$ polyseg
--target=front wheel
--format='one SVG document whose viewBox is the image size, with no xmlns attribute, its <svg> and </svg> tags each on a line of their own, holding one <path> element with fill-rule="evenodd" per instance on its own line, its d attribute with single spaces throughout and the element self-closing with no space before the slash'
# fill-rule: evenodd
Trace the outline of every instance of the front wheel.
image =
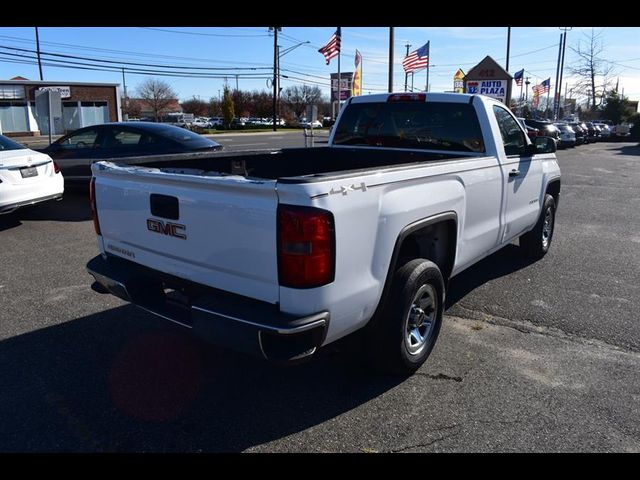
<svg viewBox="0 0 640 480">
<path fill-rule="evenodd" d="M 409 375 L 416 371 L 426 360 L 435 345 L 441 326 L 444 308 L 444 281 L 438 266 L 433 262 L 423 259 L 415 259 L 408 262 L 398 269 L 394 276 L 389 297 L 380 314 L 373 319 L 367 335 L 367 353 L 374 366 L 380 370 L 394 374 Z"/>
<path fill-rule="evenodd" d="M 555 223 L 555 214 L 556 206 L 554 197 L 546 193 L 541 214 L 534 228 L 520 237 L 520 245 L 524 250 L 527 255 L 533 258 L 542 258 L 548 251 L 552 241 Z"/>
</svg>

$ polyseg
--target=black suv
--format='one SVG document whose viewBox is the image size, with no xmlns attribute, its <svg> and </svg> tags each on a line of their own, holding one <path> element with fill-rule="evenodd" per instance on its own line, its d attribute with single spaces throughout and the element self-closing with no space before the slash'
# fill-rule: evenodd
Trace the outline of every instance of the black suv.
<svg viewBox="0 0 640 480">
<path fill-rule="evenodd" d="M 525 119 L 526 125 L 536 128 L 540 131 L 539 135 L 551 137 L 555 139 L 557 143 L 560 141 L 559 129 L 554 125 L 551 122 L 531 119 Z"/>
</svg>

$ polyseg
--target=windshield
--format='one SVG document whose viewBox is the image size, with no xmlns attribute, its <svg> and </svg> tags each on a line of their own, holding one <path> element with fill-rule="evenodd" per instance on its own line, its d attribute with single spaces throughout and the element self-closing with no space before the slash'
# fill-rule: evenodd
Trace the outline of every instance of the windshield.
<svg viewBox="0 0 640 480">
<path fill-rule="evenodd" d="M 15 142 L 4 136 L 0 135 L 0 151 L 7 150 L 12 150 L 27 149 L 24 146 L 16 142 Z"/>
<path fill-rule="evenodd" d="M 182 128 L 171 126 L 163 126 L 163 128 L 159 128 L 157 133 L 165 137 L 178 142 L 187 149 L 199 149 L 220 147 L 220 144 L 198 134 Z"/>
<path fill-rule="evenodd" d="M 334 145 L 353 145 L 455 151 L 484 152 L 485 148 L 481 130 L 474 108 L 470 104 L 435 102 L 378 102 L 374 103 L 352 103 L 345 110 L 338 124 L 333 141 Z"/>
</svg>

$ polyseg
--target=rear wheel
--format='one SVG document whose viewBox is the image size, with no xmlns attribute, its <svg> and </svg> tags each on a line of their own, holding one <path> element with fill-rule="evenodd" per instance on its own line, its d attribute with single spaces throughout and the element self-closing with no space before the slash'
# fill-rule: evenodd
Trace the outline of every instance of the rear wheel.
<svg viewBox="0 0 640 480">
<path fill-rule="evenodd" d="M 389 297 L 380 314 L 373 319 L 366 336 L 366 344 L 368 357 L 377 369 L 391 373 L 405 375 L 413 373 L 424 363 L 434 347 L 442 323 L 444 296 L 444 283 L 442 275 L 436 264 L 424 259 L 414 259 L 403 265 L 395 273 Z"/>
<path fill-rule="evenodd" d="M 555 223 L 555 199 L 549 194 L 546 193 L 541 214 L 534 228 L 520 237 L 520 245 L 524 250 L 527 255 L 533 258 L 540 258 L 548 252 L 552 241 Z"/>
</svg>

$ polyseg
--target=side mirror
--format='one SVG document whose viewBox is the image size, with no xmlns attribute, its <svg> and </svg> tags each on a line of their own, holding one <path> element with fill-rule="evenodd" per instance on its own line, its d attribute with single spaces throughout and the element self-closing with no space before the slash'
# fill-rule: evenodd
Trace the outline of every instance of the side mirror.
<svg viewBox="0 0 640 480">
<path fill-rule="evenodd" d="M 536 137 L 534 143 L 535 149 L 535 153 L 541 154 L 548 153 L 555 153 L 557 148 L 556 141 L 551 137 L 542 136 L 544 137 Z"/>
</svg>

